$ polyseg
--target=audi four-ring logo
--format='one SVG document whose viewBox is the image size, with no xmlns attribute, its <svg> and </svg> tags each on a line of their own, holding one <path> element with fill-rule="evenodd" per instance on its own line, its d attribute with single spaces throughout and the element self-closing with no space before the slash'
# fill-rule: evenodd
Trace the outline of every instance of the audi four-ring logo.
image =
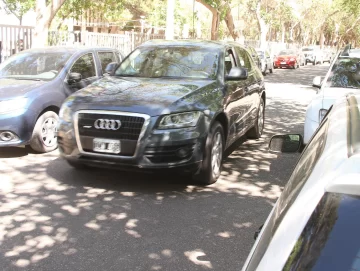
<svg viewBox="0 0 360 271">
<path fill-rule="evenodd" d="M 94 123 L 94 127 L 97 129 L 115 130 L 118 130 L 121 126 L 121 121 L 119 120 L 115 120 L 101 119 L 97 119 Z"/>
</svg>

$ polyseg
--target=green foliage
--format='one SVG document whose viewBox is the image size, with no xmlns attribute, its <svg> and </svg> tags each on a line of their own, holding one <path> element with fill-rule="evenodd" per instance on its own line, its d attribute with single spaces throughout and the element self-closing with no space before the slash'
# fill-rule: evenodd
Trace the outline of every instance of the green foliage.
<svg viewBox="0 0 360 271">
<path fill-rule="evenodd" d="M 28 12 L 30 10 L 35 8 L 35 0 L 1 0 L 4 2 L 5 6 L 5 8 L 4 8 L 7 13 L 11 13 L 13 14 L 21 21 L 24 14 Z"/>
</svg>

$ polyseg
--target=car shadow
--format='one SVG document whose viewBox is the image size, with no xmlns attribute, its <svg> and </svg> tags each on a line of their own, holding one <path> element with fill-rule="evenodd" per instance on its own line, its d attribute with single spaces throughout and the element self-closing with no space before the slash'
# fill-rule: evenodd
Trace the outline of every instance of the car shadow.
<svg viewBox="0 0 360 271">
<path fill-rule="evenodd" d="M 26 147 L 4 147 L 0 148 L 0 158 L 10 158 L 23 157 L 28 155 L 29 154 L 39 154 L 33 150 L 28 146 L 24 146 Z"/>
</svg>

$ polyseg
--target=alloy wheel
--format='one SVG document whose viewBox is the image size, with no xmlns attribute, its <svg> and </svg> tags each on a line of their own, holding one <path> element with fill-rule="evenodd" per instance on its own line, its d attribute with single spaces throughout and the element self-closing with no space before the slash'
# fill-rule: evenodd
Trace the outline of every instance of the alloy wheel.
<svg viewBox="0 0 360 271">
<path fill-rule="evenodd" d="M 56 137 L 57 131 L 57 120 L 54 118 L 51 117 L 46 119 L 45 120 L 42 125 L 41 132 L 41 138 L 45 146 L 50 147 L 54 146 L 57 142 L 57 135 Z"/>
<path fill-rule="evenodd" d="M 222 159 L 223 151 L 223 141 L 222 136 L 220 132 L 216 132 L 216 133 L 214 136 L 214 140 L 211 153 L 211 164 L 213 176 L 215 177 L 219 176 L 220 172 Z"/>
</svg>

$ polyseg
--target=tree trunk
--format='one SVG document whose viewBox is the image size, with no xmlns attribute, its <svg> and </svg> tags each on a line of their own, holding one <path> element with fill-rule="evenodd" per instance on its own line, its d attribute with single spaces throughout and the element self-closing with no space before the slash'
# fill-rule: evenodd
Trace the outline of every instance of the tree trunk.
<svg viewBox="0 0 360 271">
<path fill-rule="evenodd" d="M 48 44 L 48 34 L 49 28 L 53 19 L 60 8 L 64 4 L 65 0 L 50 0 L 48 5 L 46 5 L 46 0 L 36 0 L 36 25 L 34 31 L 34 37 L 32 47 L 42 47 Z"/>
<path fill-rule="evenodd" d="M 229 31 L 231 35 L 235 42 L 239 37 L 239 32 L 235 30 L 235 27 L 232 14 L 231 12 L 231 8 L 229 4 L 227 3 L 225 7 L 226 9 L 226 14 L 225 21 Z"/>
<path fill-rule="evenodd" d="M 211 32 L 211 40 L 218 40 L 218 31 L 220 23 L 220 15 L 217 10 L 215 10 L 212 15 L 212 19 Z"/>
<path fill-rule="evenodd" d="M 285 23 L 282 23 L 281 41 L 283 43 L 285 43 Z"/>
<path fill-rule="evenodd" d="M 269 28 L 264 19 L 261 15 L 261 0 L 259 0 L 257 4 L 256 10 L 255 12 L 257 20 L 260 33 L 260 48 L 266 49 L 267 45 L 266 39 L 268 30 Z"/>
</svg>

